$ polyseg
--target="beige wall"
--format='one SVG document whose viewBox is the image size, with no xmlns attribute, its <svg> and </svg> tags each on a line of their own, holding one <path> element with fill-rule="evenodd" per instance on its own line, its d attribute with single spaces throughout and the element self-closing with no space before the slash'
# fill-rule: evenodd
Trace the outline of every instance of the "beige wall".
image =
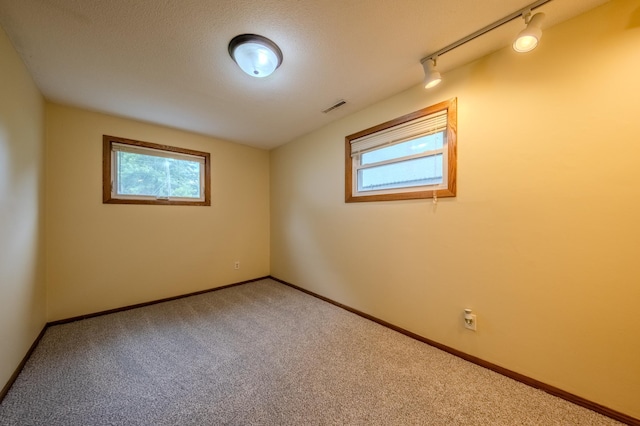
<svg viewBox="0 0 640 426">
<path fill-rule="evenodd" d="M 505 49 L 445 75 L 445 82 L 433 92 L 416 87 L 341 120 L 271 152 L 271 274 L 278 277 L 442 343 L 633 416 L 640 418 L 640 333 L 639 321 L 640 275 L 640 0 L 616 1 L 546 31 L 540 48 L 526 56 Z M 344 204 L 344 136 L 452 97 L 458 97 L 458 197 L 440 200 L 435 208 L 431 200 Z M 461 315 L 465 306 L 476 310 L 479 330 L 475 333 L 463 329 Z"/>
<path fill-rule="evenodd" d="M 269 154 L 265 151 L 176 130 L 48 103 L 46 107 L 47 130 L 47 264 L 48 320 L 56 320 L 192 292 L 259 277 L 269 275 Z M 211 152 L 212 176 L 212 203 L 211 207 L 102 204 L 102 138 L 103 134 Z M 232 269 L 234 260 L 242 262 L 239 270 Z"/>
<path fill-rule="evenodd" d="M 2 29 L 0 27 L 0 390 L 4 386 L 45 324 L 44 241 L 43 219 L 44 197 L 44 101 L 22 62 Z"/>
</svg>

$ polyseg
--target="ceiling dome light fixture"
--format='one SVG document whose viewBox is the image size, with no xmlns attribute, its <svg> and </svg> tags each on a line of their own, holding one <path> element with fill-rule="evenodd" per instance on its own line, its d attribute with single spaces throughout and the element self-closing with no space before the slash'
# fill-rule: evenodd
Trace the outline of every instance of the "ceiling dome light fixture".
<svg viewBox="0 0 640 426">
<path fill-rule="evenodd" d="M 429 89 L 434 87 L 438 85 L 442 81 L 441 74 L 437 71 L 436 66 L 437 57 L 433 57 L 422 61 L 423 66 L 425 74 L 424 85 L 425 89 Z"/>
<path fill-rule="evenodd" d="M 520 52 L 522 53 L 531 51 L 536 48 L 542 36 L 542 31 L 540 27 L 545 15 L 544 13 L 538 13 L 532 16 L 530 11 L 522 15 L 527 26 L 524 30 L 519 33 L 513 44 L 513 48 L 516 52 Z"/>
<path fill-rule="evenodd" d="M 235 37 L 229 42 L 228 51 L 232 58 L 245 73 L 251 76 L 261 78 L 266 77 L 273 73 L 282 63 L 283 59 L 282 51 L 274 42 L 263 36 L 252 34 L 243 34 Z"/>
</svg>

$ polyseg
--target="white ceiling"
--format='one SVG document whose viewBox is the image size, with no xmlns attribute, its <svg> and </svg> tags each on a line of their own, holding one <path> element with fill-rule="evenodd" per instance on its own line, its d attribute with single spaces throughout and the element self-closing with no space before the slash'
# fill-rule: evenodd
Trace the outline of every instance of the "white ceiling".
<svg viewBox="0 0 640 426">
<path fill-rule="evenodd" d="M 419 83 L 423 77 L 421 58 L 533 2 L 529 0 L 104 0 L 0 0 L 0 23 L 26 64 L 43 95 L 51 101 L 183 129 L 261 148 L 270 149 Z M 229 57 L 226 46 L 233 37 L 243 33 L 256 33 L 270 38 L 280 46 L 284 56 L 283 65 L 269 78 L 257 79 L 245 75 Z M 520 18 L 441 57 L 438 64 L 441 71 L 446 71 L 508 45 L 524 24 Z M 608 0 L 555 0 L 537 10 L 547 14 L 543 29 L 607 2 Z M 347 100 L 346 105 L 326 115 L 320 112 L 341 99 Z"/>
</svg>

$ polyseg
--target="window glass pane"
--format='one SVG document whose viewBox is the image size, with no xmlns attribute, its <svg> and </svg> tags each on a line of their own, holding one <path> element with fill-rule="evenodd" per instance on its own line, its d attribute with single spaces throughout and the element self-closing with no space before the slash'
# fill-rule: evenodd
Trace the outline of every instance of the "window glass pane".
<svg viewBox="0 0 640 426">
<path fill-rule="evenodd" d="M 407 156 L 423 153 L 429 151 L 443 148 L 444 144 L 444 138 L 445 132 L 438 133 L 420 137 L 372 151 L 361 154 L 361 164 L 363 165 L 400 158 Z"/>
<path fill-rule="evenodd" d="M 117 191 L 118 195 L 137 195 L 161 197 L 169 197 L 200 198 L 200 162 L 193 161 L 118 151 L 117 157 Z"/>
<path fill-rule="evenodd" d="M 425 157 L 364 169 L 358 170 L 358 191 L 370 191 L 427 185 L 435 185 L 443 183 L 443 154 L 439 154 L 431 156 Z"/>
</svg>

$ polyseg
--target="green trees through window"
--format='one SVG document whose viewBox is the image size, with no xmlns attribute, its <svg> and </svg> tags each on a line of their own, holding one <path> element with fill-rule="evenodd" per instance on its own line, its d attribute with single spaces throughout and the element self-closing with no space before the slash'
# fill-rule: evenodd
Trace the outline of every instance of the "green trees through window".
<svg viewBox="0 0 640 426">
<path fill-rule="evenodd" d="M 161 157 L 128 152 L 117 151 L 118 177 L 118 194 L 127 195 L 138 195 L 153 196 L 158 198 L 177 197 L 200 199 L 200 163 L 195 161 Z"/>
</svg>

